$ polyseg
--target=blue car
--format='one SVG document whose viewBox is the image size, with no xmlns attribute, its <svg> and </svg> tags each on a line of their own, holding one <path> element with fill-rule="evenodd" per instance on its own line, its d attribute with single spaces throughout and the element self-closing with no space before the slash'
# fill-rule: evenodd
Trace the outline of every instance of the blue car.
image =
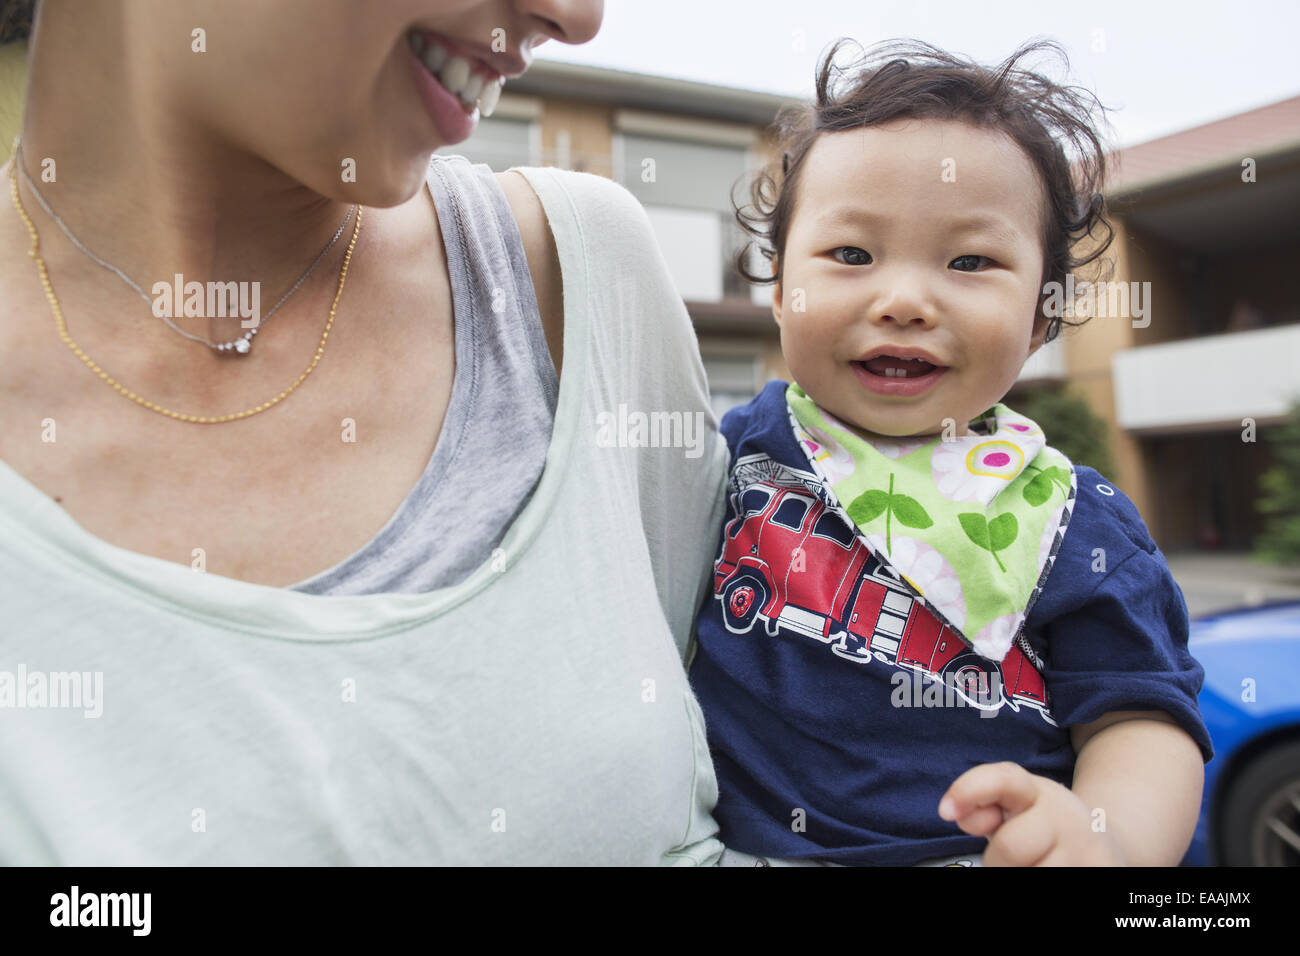
<svg viewBox="0 0 1300 956">
<path fill-rule="evenodd" d="M 1203 803 L 1195 834 L 1183 864 L 1197 866 L 1300 866 L 1300 600 L 1211 614 L 1191 621 L 1189 649 L 1206 670 L 1199 705 L 1216 753 L 1207 767 Z"/>
</svg>

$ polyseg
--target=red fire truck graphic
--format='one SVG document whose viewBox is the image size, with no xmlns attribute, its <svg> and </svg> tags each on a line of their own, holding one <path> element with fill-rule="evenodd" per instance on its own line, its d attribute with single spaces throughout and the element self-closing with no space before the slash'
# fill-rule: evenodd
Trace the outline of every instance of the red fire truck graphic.
<svg viewBox="0 0 1300 956">
<path fill-rule="evenodd" d="M 824 643 L 840 658 L 864 664 L 874 660 L 921 672 L 948 683 L 972 706 L 987 709 L 1030 706 L 1052 723 L 1041 668 L 1033 651 L 1022 638 L 1000 663 L 979 656 L 914 596 L 912 591 L 858 539 L 854 528 L 812 490 L 820 486 L 814 475 L 787 467 L 763 454 L 737 462 L 721 551 L 714 567 L 714 597 L 721 602 L 724 625 L 735 634 L 749 633 L 759 622 L 770 636 L 783 629 Z"/>
</svg>

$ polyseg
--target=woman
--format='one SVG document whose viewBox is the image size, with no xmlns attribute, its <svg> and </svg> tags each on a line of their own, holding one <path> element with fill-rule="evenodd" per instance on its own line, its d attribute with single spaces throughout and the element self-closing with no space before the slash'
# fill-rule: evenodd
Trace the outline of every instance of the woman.
<svg viewBox="0 0 1300 956">
<path fill-rule="evenodd" d="M 600 0 L 334 0 L 148 2 L 40 0 L 32 35 L 19 151 L 1 171 L 7 208 L 0 227 L 0 596 L 6 621 L 0 645 L 0 861 L 11 863 L 714 863 L 714 774 L 682 665 L 721 506 L 723 456 L 692 331 L 642 209 L 625 189 L 597 176 L 542 168 L 493 173 L 432 151 L 467 136 L 474 120 L 444 85 L 490 109 L 492 83 L 519 75 L 545 39 L 585 43 L 600 26 Z M 698 448 L 629 448 L 605 427 L 618 408 L 683 414 L 705 423 Z M 484 80 L 424 68 L 433 44 Z"/>
</svg>

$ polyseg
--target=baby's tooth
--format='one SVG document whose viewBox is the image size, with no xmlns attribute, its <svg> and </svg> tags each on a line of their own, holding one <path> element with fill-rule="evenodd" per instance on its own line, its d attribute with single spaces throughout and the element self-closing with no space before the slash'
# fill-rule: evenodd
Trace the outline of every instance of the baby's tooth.
<svg viewBox="0 0 1300 956">
<path fill-rule="evenodd" d="M 501 83 L 497 81 L 486 83 L 479 99 L 479 107 L 481 116 L 486 118 L 491 116 L 499 100 L 502 87 Z"/>
<path fill-rule="evenodd" d="M 439 72 L 439 77 L 443 85 L 450 91 L 457 92 L 461 90 L 469 79 L 470 67 L 469 62 L 464 58 L 457 56 L 453 56 L 442 66 Z"/>
<path fill-rule="evenodd" d="M 480 75 L 474 73 L 469 79 L 460 92 L 461 96 L 466 103 L 472 104 L 477 101 L 484 84 L 484 78 Z"/>
<path fill-rule="evenodd" d="M 447 53 L 438 43 L 429 43 L 423 53 L 422 57 L 429 70 L 436 75 L 445 63 L 447 58 Z"/>
</svg>

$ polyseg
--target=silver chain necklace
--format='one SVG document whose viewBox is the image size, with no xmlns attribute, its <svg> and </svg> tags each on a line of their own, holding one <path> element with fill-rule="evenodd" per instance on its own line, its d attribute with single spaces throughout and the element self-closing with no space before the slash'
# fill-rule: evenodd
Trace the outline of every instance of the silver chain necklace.
<svg viewBox="0 0 1300 956">
<path fill-rule="evenodd" d="M 161 317 L 167 325 L 182 336 L 205 345 L 220 353 L 244 355 L 250 353 L 252 339 L 279 308 L 305 281 L 341 235 L 357 208 L 354 204 L 334 235 L 304 273 L 255 327 L 247 331 L 240 337 L 227 342 L 215 343 L 203 337 L 192 334 L 179 327 L 166 315 Z M 114 273 L 135 290 L 152 308 L 153 300 L 144 290 L 121 270 L 92 253 L 68 228 L 61 219 L 50 207 L 28 174 L 21 156 L 20 138 L 14 142 L 14 162 L 28 187 L 44 210 L 78 249 L 98 264 Z"/>
</svg>

